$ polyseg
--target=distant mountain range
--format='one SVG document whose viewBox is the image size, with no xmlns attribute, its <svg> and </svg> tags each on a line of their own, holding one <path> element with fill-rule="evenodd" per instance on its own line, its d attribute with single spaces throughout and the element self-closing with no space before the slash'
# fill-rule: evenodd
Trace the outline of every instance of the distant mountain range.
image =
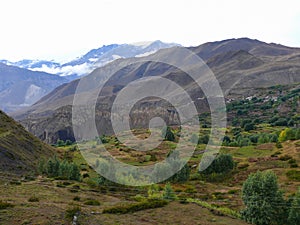
<svg viewBox="0 0 300 225">
<path fill-rule="evenodd" d="M 160 49 L 167 48 L 177 45 L 178 44 L 170 44 L 159 41 L 134 44 L 123 44 L 121 45 L 115 44 L 104 46 L 100 48 L 91 50 L 86 54 L 70 62 L 62 64 L 53 61 L 37 60 L 23 60 L 16 62 L 11 62 L 7 60 L 0 60 L 0 109 L 6 112 L 10 112 L 18 110 L 31 105 L 60 85 L 69 81 L 88 74 L 95 69 L 115 60 L 121 58 L 139 57 L 148 55 L 153 53 Z"/>
<path fill-rule="evenodd" d="M 7 60 L 0 60 L 2 63 L 34 71 L 38 71 L 45 72 L 62 76 L 70 80 L 76 79 L 77 78 L 88 74 L 98 67 L 100 67 L 116 59 L 123 58 L 137 57 L 146 56 L 155 52 L 160 49 L 178 46 L 178 44 L 170 43 L 164 43 L 160 41 L 153 41 L 155 42 L 150 42 L 131 44 L 117 44 L 105 45 L 99 48 L 90 51 L 84 55 L 76 59 L 66 63 L 58 63 L 54 61 L 36 60 L 29 60 L 27 59 L 15 62 L 11 62 Z"/>
<path fill-rule="evenodd" d="M 254 96 L 262 90 L 279 84 L 282 85 L 297 84 L 300 80 L 300 48 L 293 48 L 271 43 L 272 44 L 246 38 L 240 38 L 208 43 L 195 47 L 188 48 L 203 59 L 214 73 L 220 84 L 226 99 L 243 99 L 250 96 Z M 103 75 L 112 68 L 120 67 L 121 64 L 129 63 L 129 66 L 119 71 L 106 85 L 96 105 L 96 113 L 101 121 L 96 121 L 96 125 L 101 124 L 99 128 L 100 132 L 110 134 L 112 131 L 110 121 L 110 106 L 120 90 L 129 83 L 142 77 L 153 76 L 162 76 L 176 81 L 178 85 L 186 89 L 193 100 L 198 107 L 200 113 L 210 111 L 205 97 L 199 88 L 189 81 L 184 73 L 171 66 L 154 62 L 151 59 L 172 54 L 172 49 L 163 49 L 150 56 L 146 56 L 143 63 L 136 63 L 136 58 L 125 59 L 117 60 L 93 71 L 87 78 L 91 76 L 96 78 Z M 78 79 L 69 83 L 60 86 L 29 108 L 12 115 L 17 119 L 30 131 L 42 139 L 49 143 L 55 143 L 57 139 L 67 140 L 65 139 L 75 140 L 72 131 L 72 105 L 76 88 L 78 84 Z M 173 122 L 174 116 L 169 108 L 169 105 L 159 100 L 151 101 L 146 99 L 140 102 L 143 106 L 141 110 L 137 104 L 136 109 L 132 111 L 131 125 L 138 127 L 143 127 L 148 126 L 149 116 L 153 114 L 158 105 L 162 110 L 162 117 L 167 121 Z M 86 90 L 89 92 L 97 91 L 98 83 L 102 80 L 97 80 L 86 84 Z M 80 97 L 85 98 L 85 93 Z"/>
<path fill-rule="evenodd" d="M 0 63 L 0 109 L 9 112 L 17 110 L 21 108 L 26 107 L 31 105 L 58 86 L 64 83 L 68 82 L 68 80 L 62 77 L 56 75 L 50 74 L 44 72 L 40 72 L 32 71 L 14 66 L 10 66 Z"/>
</svg>

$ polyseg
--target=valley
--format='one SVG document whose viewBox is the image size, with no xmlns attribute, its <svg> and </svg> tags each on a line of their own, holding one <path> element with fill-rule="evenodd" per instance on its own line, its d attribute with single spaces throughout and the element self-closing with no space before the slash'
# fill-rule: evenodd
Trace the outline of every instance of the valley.
<svg viewBox="0 0 300 225">
<path fill-rule="evenodd" d="M 130 55 L 99 66 L 80 80 L 64 81 L 30 106 L 11 112 L 9 116 L 0 111 L 0 224 L 189 224 L 221 225 L 230 224 L 284 224 L 293 225 L 299 220 L 300 148 L 300 67 L 299 63 L 300 49 L 243 38 L 206 43 L 186 49 L 202 59 L 216 77 L 224 94 L 225 108 L 216 109 L 226 113 L 224 127 L 216 127 L 211 116 L 212 108 L 205 93 L 187 73 L 176 67 L 154 60 L 171 56 L 178 47 L 163 48 L 150 55 Z M 116 113 L 112 113 L 114 102 L 130 83 L 156 77 L 172 80 L 189 94 L 191 102 L 184 101 L 181 106 L 193 103 L 197 112 L 196 119 L 200 126 L 195 129 L 189 120 L 185 121 L 179 117 L 178 107 L 171 104 L 171 99 L 180 99 L 179 88 L 171 91 L 168 85 L 155 92 L 164 92 L 170 98 L 166 100 L 155 96 L 147 96 L 134 104 L 127 117 L 122 117 L 123 108 L 131 101 L 121 102 Z M 75 100 L 78 96 L 88 107 L 81 108 L 95 114 L 94 124 L 98 135 L 93 135 L 87 114 L 79 114 L 76 121 L 73 116 Z M 129 120 L 130 130 L 116 132 L 111 121 L 114 115 Z M 152 120 L 158 117 L 165 121 L 164 126 L 156 130 L 148 128 Z M 149 139 L 157 130 L 159 144 L 151 149 L 151 143 L 137 142 Z M 133 169 L 121 170 L 110 158 L 110 154 L 116 160 Z M 9 68 L 17 74 L 26 70 L 2 64 L 4 69 Z M 201 170 L 201 161 L 211 160 L 206 170 Z M 147 92 L 151 88 L 144 86 L 137 87 L 138 92 Z M 146 174 L 138 173 L 139 168 L 153 168 Z M 131 132 L 134 138 L 121 142 L 121 136 L 126 137 Z M 79 135 L 74 132 L 74 125 L 88 124 L 79 128 Z M 214 132 L 224 134 L 221 140 L 214 136 Z M 133 147 L 142 147 L 149 151 L 138 151 Z M 62 76 L 42 74 L 46 76 L 56 76 L 60 83 Z M 193 154 L 189 158 L 185 154 L 192 150 Z M 117 71 L 110 77 L 106 77 L 111 71 Z M 83 89 L 78 89 L 82 81 L 85 85 Z M 91 97 L 93 93 L 98 93 L 95 100 Z M 223 96 L 215 96 L 216 103 Z M 95 101 L 94 109 L 88 104 Z M 175 172 L 163 179 L 170 171 Z M 99 93 L 99 84 L 104 85 Z M 89 54 L 98 54 L 96 50 Z M 190 132 L 185 133 L 183 127 Z M 97 55 L 100 61 L 102 56 Z"/>
</svg>

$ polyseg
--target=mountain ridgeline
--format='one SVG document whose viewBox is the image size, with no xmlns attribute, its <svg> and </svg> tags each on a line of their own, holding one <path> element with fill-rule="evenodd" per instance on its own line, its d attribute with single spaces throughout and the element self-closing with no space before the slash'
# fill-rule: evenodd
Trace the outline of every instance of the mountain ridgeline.
<svg viewBox="0 0 300 225">
<path fill-rule="evenodd" d="M 208 43 L 195 47 L 188 48 L 203 59 L 215 75 L 219 82 L 225 97 L 226 103 L 237 100 L 256 97 L 260 95 L 268 99 L 269 89 L 279 84 L 293 89 L 300 81 L 300 49 L 288 47 L 276 44 L 269 44 L 256 40 L 242 38 Z M 163 49 L 150 56 L 144 56 L 144 62 L 137 62 L 135 58 L 125 59 L 119 59 L 93 71 L 88 77 L 96 77 L 93 83 L 86 84 L 86 91 L 91 92 L 97 91 L 95 84 L 101 82 L 104 78 L 105 71 L 109 71 L 123 63 L 128 63 L 127 67 L 121 69 L 105 84 L 98 98 L 96 106 L 96 122 L 102 125 L 98 127 L 99 133 L 111 134 L 113 132 L 110 122 L 110 112 L 112 103 L 120 91 L 129 83 L 142 77 L 155 76 L 161 76 L 173 80 L 187 91 L 195 103 L 199 114 L 210 111 L 206 99 L 200 88 L 192 82 L 184 72 L 172 66 L 152 61 L 152 58 L 171 53 L 173 49 Z M 80 81 L 76 80 L 60 86 L 27 109 L 13 114 L 29 131 L 48 143 L 55 143 L 58 139 L 67 140 L 65 139 L 75 140 L 72 131 L 72 105 L 77 86 Z M 160 116 L 170 125 L 177 124 L 179 119 L 173 107 L 167 102 L 160 99 L 148 98 L 140 101 L 131 111 L 130 122 L 132 127 L 147 127 L 151 117 Z M 83 99 L 86 94 L 82 93 Z"/>
</svg>

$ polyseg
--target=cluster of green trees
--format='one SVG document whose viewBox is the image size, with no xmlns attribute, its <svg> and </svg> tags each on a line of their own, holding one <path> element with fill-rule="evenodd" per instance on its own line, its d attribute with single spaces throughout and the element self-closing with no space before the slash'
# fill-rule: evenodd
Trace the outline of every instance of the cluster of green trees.
<svg viewBox="0 0 300 225">
<path fill-rule="evenodd" d="M 58 139 L 56 145 L 54 146 L 59 147 L 69 146 L 73 144 L 74 143 L 70 140 L 63 141 L 63 140 Z"/>
<path fill-rule="evenodd" d="M 194 133 L 194 135 L 193 133 L 190 140 L 192 143 L 199 144 L 208 144 L 209 140 L 209 135 L 205 134 L 206 135 L 200 135 L 200 136 Z"/>
<path fill-rule="evenodd" d="M 278 115 L 277 115 L 273 117 L 267 122 L 272 126 L 287 126 L 291 127 L 294 126 L 295 122 L 296 121 L 292 118 L 286 117 L 282 117 Z"/>
<path fill-rule="evenodd" d="M 282 131 L 281 131 L 279 135 L 279 139 L 277 139 L 281 142 L 289 140 L 299 140 L 300 138 L 300 128 L 287 128 Z"/>
<path fill-rule="evenodd" d="M 279 189 L 277 181 L 277 176 L 271 171 L 267 171 L 261 172 L 259 171 L 249 175 L 248 179 L 244 182 L 242 190 L 242 198 L 244 203 L 246 207 L 241 213 L 244 220 L 252 224 L 261 225 L 265 225 L 270 224 L 279 225 L 286 224 L 291 225 L 300 224 L 300 188 L 294 197 L 292 197 L 287 200 L 283 199 L 283 192 Z"/>
<path fill-rule="evenodd" d="M 257 144 L 270 143 L 274 143 L 278 142 L 278 134 L 276 133 L 270 133 L 272 134 L 267 133 L 263 133 L 247 135 L 243 135 L 239 133 L 239 134 L 232 139 L 231 139 L 227 136 L 224 137 L 223 144 L 224 146 L 239 147 L 248 146 Z"/>
<path fill-rule="evenodd" d="M 58 177 L 62 179 L 75 180 L 79 181 L 80 179 L 80 170 L 78 166 L 76 164 L 67 162 L 68 161 L 62 161 L 57 158 L 58 157 L 52 157 L 54 158 L 50 158 L 46 163 L 44 159 L 40 161 L 38 169 L 40 174 L 43 174 L 48 176 L 49 177 Z"/>
<path fill-rule="evenodd" d="M 148 191 L 148 199 L 162 199 L 171 201 L 174 200 L 178 199 L 178 198 L 170 183 L 171 182 L 167 182 L 164 187 L 165 188 L 161 189 L 161 187 L 156 184 L 149 186 Z M 162 190 L 162 192 L 160 191 Z"/>
<path fill-rule="evenodd" d="M 241 129 L 239 128 L 235 128 L 231 131 L 234 133 L 234 137 L 231 139 L 230 137 L 226 136 L 224 137 L 223 144 L 225 146 L 235 147 L 239 147 L 268 143 L 274 143 L 283 142 L 289 140 L 299 140 L 300 138 L 300 128 L 287 128 L 281 131 L 282 132 L 265 133 L 247 134 L 245 135 L 241 133 Z"/>
<path fill-rule="evenodd" d="M 96 137 L 96 140 L 98 145 L 103 144 L 109 143 L 110 139 L 110 137 L 103 134 L 102 136 Z"/>
<path fill-rule="evenodd" d="M 207 168 L 203 171 L 201 171 L 201 173 L 207 175 L 214 174 L 224 174 L 228 173 L 234 169 L 235 165 L 233 158 L 230 154 L 221 154 L 217 156 Z"/>
</svg>

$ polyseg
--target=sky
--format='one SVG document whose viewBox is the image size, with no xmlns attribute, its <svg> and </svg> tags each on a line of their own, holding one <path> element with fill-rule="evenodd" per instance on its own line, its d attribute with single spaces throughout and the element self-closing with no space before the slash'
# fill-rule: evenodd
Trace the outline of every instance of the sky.
<svg viewBox="0 0 300 225">
<path fill-rule="evenodd" d="M 1 28 L 0 37 L 0 58 L 14 61 L 22 59 L 42 59 L 60 61 L 67 61 L 75 58 L 95 48 L 114 43 L 129 43 L 158 40 L 178 43 L 184 46 L 196 46 L 206 42 L 235 38 L 246 37 L 263 41 L 283 44 L 289 46 L 300 47 L 300 0 L 279 1 L 275 0 L 225 0 L 150 0 L 67 0 L 0 0 L 0 14 Z"/>
</svg>

